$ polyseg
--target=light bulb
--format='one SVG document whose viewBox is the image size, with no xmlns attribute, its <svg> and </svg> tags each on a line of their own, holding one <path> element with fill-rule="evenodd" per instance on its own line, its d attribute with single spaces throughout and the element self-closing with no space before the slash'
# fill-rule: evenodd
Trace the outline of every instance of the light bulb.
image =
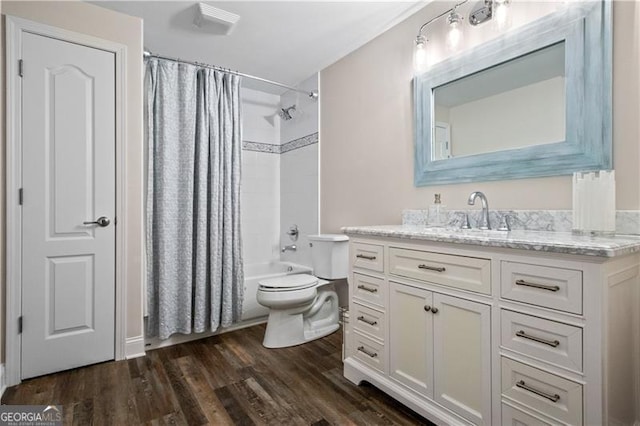
<svg viewBox="0 0 640 426">
<path fill-rule="evenodd" d="M 426 70 L 427 64 L 427 58 L 426 45 L 427 41 L 425 37 L 420 35 L 416 38 L 415 42 L 414 53 L 414 69 L 416 73 L 420 73 Z"/>
<path fill-rule="evenodd" d="M 447 46 L 451 51 L 456 50 L 462 39 L 463 34 L 462 32 L 461 25 L 462 17 L 457 13 L 455 7 L 446 20 L 449 24 L 449 31 L 447 37 Z"/>
<path fill-rule="evenodd" d="M 502 31 L 508 29 L 510 25 L 509 0 L 494 0 L 494 8 L 493 12 L 497 30 Z"/>
</svg>

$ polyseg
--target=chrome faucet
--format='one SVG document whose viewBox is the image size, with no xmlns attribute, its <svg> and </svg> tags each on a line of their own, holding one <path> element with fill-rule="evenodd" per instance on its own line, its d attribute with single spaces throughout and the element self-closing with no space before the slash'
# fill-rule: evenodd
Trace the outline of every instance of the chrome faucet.
<svg viewBox="0 0 640 426">
<path fill-rule="evenodd" d="M 475 191 L 470 194 L 468 201 L 468 205 L 475 205 L 475 199 L 479 197 L 482 203 L 482 211 L 481 218 L 478 224 L 478 229 L 483 230 L 491 230 L 489 218 L 489 209 L 488 202 L 486 197 L 483 193 L 479 191 Z"/>
<path fill-rule="evenodd" d="M 294 253 L 297 249 L 297 246 L 294 244 L 290 244 L 292 245 L 286 245 L 282 247 L 281 252 L 284 253 L 287 251 L 294 251 Z"/>
</svg>

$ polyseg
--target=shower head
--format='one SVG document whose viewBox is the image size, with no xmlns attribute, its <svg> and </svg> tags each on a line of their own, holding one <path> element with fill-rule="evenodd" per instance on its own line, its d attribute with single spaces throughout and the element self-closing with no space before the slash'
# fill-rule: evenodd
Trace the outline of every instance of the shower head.
<svg viewBox="0 0 640 426">
<path fill-rule="evenodd" d="M 296 106 L 295 104 L 291 106 L 286 108 L 281 108 L 277 113 L 280 118 L 286 121 L 293 119 L 296 114 Z"/>
</svg>

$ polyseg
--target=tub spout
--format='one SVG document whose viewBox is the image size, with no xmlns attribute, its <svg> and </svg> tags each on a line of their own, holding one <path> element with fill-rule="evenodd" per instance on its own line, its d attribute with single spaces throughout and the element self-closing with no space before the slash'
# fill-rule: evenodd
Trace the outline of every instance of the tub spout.
<svg viewBox="0 0 640 426">
<path fill-rule="evenodd" d="M 290 245 L 286 245 L 282 247 L 281 252 L 284 253 L 287 251 L 294 251 L 294 253 L 297 249 L 297 246 L 294 244 Z"/>
</svg>

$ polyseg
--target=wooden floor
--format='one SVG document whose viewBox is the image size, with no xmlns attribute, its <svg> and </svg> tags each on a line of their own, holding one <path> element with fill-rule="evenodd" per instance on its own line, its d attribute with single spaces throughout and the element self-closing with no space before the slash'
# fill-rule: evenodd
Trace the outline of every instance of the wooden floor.
<svg viewBox="0 0 640 426">
<path fill-rule="evenodd" d="M 223 425 L 227 424 L 248 425 L 317 425 L 430 424 L 426 420 L 371 386 L 355 386 L 342 377 L 341 333 L 337 332 L 327 337 L 297 347 L 280 349 L 266 349 L 261 344 L 265 326 L 260 325 L 197 341 L 148 352 L 146 357 L 125 361 L 105 363 L 29 380 L 7 390 L 2 399 L 3 404 L 59 404 L 64 406 L 65 424 L 110 424 L 119 425 L 152 424 Z"/>
</svg>

